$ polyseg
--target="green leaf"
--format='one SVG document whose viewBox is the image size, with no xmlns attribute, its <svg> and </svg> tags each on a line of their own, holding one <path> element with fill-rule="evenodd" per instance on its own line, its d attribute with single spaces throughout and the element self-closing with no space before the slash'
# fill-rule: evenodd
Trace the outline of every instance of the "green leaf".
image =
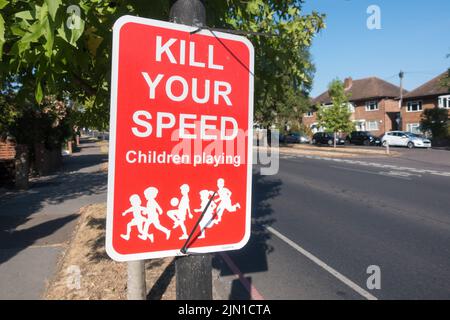
<svg viewBox="0 0 450 320">
<path fill-rule="evenodd" d="M 9 2 L 8 0 L 0 0 L 0 9 L 3 9 Z"/>
<path fill-rule="evenodd" d="M 76 43 L 77 41 L 82 35 L 84 31 L 84 27 L 85 23 L 84 20 L 80 19 L 80 22 L 78 27 L 73 29 L 71 29 L 71 35 L 69 43 L 74 46 L 76 47 Z"/>
<path fill-rule="evenodd" d="M 44 46 L 46 50 L 46 51 L 45 55 L 49 58 L 52 56 L 54 39 L 54 35 L 53 30 L 50 25 L 50 21 L 47 20 L 45 24 L 45 33 L 46 43 Z"/>
<path fill-rule="evenodd" d="M 22 37 L 25 35 L 26 31 L 22 26 L 18 24 L 13 24 L 10 29 L 13 35 L 19 36 Z"/>
<path fill-rule="evenodd" d="M 23 11 L 19 12 L 14 15 L 15 17 L 20 18 L 26 20 L 32 20 L 33 18 L 33 17 L 30 11 L 28 9 L 27 11 Z"/>
<path fill-rule="evenodd" d="M 5 42 L 5 38 L 4 35 L 5 33 L 4 20 L 1 14 L 0 15 L 0 61 L 2 60 L 3 52 L 3 46 Z"/>
<path fill-rule="evenodd" d="M 35 98 L 38 103 L 42 103 L 41 102 L 43 98 L 43 92 L 42 87 L 40 81 L 37 81 L 36 85 L 35 94 Z"/>
<path fill-rule="evenodd" d="M 53 21 L 55 21 L 56 12 L 57 12 L 59 6 L 62 4 L 61 0 L 45 0 L 45 2 L 47 5 L 49 13 Z"/>
<path fill-rule="evenodd" d="M 62 22 L 59 28 L 57 28 L 57 32 L 59 36 L 67 42 L 68 42 L 68 40 L 66 36 L 65 26 L 65 22 Z"/>
<path fill-rule="evenodd" d="M 38 21 L 30 27 L 30 30 L 18 41 L 19 45 L 19 53 L 23 52 L 28 47 L 30 42 L 35 42 L 43 35 L 44 35 L 48 21 L 47 17 L 43 21 Z"/>
</svg>

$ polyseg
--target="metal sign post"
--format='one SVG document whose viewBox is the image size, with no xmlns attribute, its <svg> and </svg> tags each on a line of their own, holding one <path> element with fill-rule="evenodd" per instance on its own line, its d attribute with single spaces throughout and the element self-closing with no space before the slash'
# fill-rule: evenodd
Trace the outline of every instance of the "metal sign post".
<svg viewBox="0 0 450 320">
<path fill-rule="evenodd" d="M 146 300 L 146 293 L 145 270 L 145 260 L 140 261 L 129 261 L 127 264 L 127 271 L 128 275 L 127 280 L 127 300 Z"/>
<path fill-rule="evenodd" d="M 190 255 L 179 257 L 175 260 L 176 280 L 176 296 L 177 300 L 212 300 L 212 278 L 211 255 L 206 254 L 202 255 Z M 170 21 L 172 22 L 200 27 L 206 25 L 206 13 L 203 1 L 197 0 L 171 0 Z"/>
</svg>

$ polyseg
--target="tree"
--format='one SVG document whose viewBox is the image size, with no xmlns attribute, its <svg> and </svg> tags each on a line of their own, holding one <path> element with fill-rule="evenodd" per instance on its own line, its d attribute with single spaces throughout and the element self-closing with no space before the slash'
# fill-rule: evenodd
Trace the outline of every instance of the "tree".
<svg viewBox="0 0 450 320">
<path fill-rule="evenodd" d="M 436 139 L 444 138 L 447 136 L 449 127 L 448 118 L 448 109 L 432 108 L 434 109 L 425 109 L 423 112 L 420 123 L 420 127 L 421 131 L 426 132 L 430 132 L 433 138 Z"/>
<path fill-rule="evenodd" d="M 319 127 L 325 128 L 328 131 L 333 132 L 334 136 L 334 147 L 336 147 L 336 137 L 338 132 L 348 133 L 354 130 L 354 123 L 350 120 L 351 114 L 349 107 L 349 96 L 344 89 L 344 83 L 338 79 L 335 79 L 329 84 L 328 91 L 331 98 L 332 106 L 318 106 L 317 118 Z"/>
<path fill-rule="evenodd" d="M 450 91 L 450 67 L 447 72 L 447 75 L 442 79 L 441 84 L 443 87 L 447 87 Z M 450 58 L 450 54 L 449 55 L 448 53 L 447 58 Z"/>
<path fill-rule="evenodd" d="M 53 95 L 60 99 L 65 93 L 72 100 L 81 103 L 94 124 L 103 128 L 109 121 L 109 88 L 113 23 L 122 15 L 129 14 L 163 20 L 169 19 L 170 0 L 137 0 L 133 1 L 87 0 L 70 1 L 52 0 L 0 0 L 0 91 L 14 78 L 21 86 L 17 93 L 17 99 L 28 99 L 31 92 L 39 106 L 45 96 Z M 247 1 L 236 0 L 206 1 L 208 26 L 272 34 L 273 36 L 249 35 L 255 47 L 255 118 L 266 125 L 272 122 L 284 102 L 288 99 L 285 94 L 287 88 L 293 87 L 297 92 L 306 92 L 311 88 L 313 68 L 309 58 L 308 49 L 315 34 L 324 27 L 324 16 L 317 13 L 301 14 L 303 0 L 251 0 Z"/>
<path fill-rule="evenodd" d="M 441 83 L 443 87 L 447 87 L 450 91 L 450 67 L 447 72 L 447 75 L 443 78 Z"/>
</svg>

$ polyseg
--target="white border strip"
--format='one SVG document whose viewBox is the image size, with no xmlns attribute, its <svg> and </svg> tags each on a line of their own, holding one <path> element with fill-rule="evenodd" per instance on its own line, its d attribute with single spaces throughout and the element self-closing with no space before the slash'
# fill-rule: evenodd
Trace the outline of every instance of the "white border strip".
<svg viewBox="0 0 450 320">
<path fill-rule="evenodd" d="M 186 32 L 192 32 L 198 28 L 189 26 L 156 20 L 125 15 L 119 18 L 115 23 L 113 27 L 112 67 L 111 84 L 110 125 L 109 155 L 108 178 L 107 209 L 106 234 L 106 251 L 111 258 L 117 261 L 128 261 L 184 255 L 178 250 L 157 251 L 133 254 L 120 254 L 114 249 L 112 240 L 113 230 L 114 206 L 114 191 L 115 157 L 116 131 L 117 111 L 118 71 L 120 30 L 126 23 L 134 23 L 165 28 L 175 30 Z M 214 31 L 214 34 L 207 30 L 201 30 L 195 34 L 206 36 L 238 41 L 246 45 L 249 51 L 249 82 L 248 115 L 248 131 L 247 170 L 246 223 L 245 234 L 242 240 L 238 243 L 226 244 L 212 246 L 192 248 L 188 250 L 188 254 L 195 253 L 203 253 L 236 250 L 245 246 L 250 238 L 251 230 L 252 169 L 253 131 L 254 73 L 254 48 L 251 42 L 245 37 Z"/>
<path fill-rule="evenodd" d="M 291 240 L 276 230 L 269 226 L 266 226 L 266 229 L 273 234 L 296 250 L 303 255 L 331 274 L 336 278 L 355 291 L 368 300 L 378 300 L 377 298 L 368 292 L 346 277 L 337 271 L 315 256 L 301 247 Z"/>
</svg>

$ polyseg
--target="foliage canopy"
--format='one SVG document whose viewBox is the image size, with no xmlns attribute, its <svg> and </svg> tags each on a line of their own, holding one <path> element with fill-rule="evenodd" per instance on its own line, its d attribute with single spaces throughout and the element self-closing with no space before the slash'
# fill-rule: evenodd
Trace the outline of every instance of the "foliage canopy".
<svg viewBox="0 0 450 320">
<path fill-rule="evenodd" d="M 0 87 L 3 91 L 11 83 L 20 84 L 14 94 L 17 106 L 34 101 L 41 105 L 45 96 L 52 95 L 61 100 L 64 95 L 83 106 L 85 125 L 103 130 L 107 127 L 109 116 L 109 89 L 113 24 L 121 16 L 127 14 L 168 21 L 170 0 L 137 0 L 133 1 L 119 0 L 71 0 L 67 1 L 57 0 L 0 0 Z M 286 0 L 216 0 L 206 1 L 208 26 L 274 34 L 274 36 L 249 36 L 255 47 L 255 119 L 264 124 L 271 123 L 276 116 L 300 105 L 294 98 L 306 95 L 310 89 L 314 70 L 308 50 L 314 35 L 324 27 L 324 16 L 316 12 L 302 14 L 303 0 L 290 1 Z"/>
</svg>

